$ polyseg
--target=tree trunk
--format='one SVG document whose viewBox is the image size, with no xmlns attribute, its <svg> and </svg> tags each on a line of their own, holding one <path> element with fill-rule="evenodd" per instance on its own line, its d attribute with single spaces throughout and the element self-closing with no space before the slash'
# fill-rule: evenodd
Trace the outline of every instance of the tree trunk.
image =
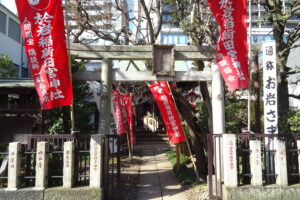
<svg viewBox="0 0 300 200">
<path fill-rule="evenodd" d="M 258 60 L 258 52 L 255 52 L 253 59 L 254 71 L 252 77 L 253 77 L 254 87 L 253 91 L 254 95 L 254 104 L 255 124 L 254 129 L 253 129 L 255 133 L 261 133 L 261 123 L 260 118 L 261 114 L 260 103 L 260 78 Z"/>
<path fill-rule="evenodd" d="M 192 112 L 192 109 L 189 103 L 186 99 L 182 98 L 181 94 L 175 91 L 172 91 L 179 111 L 183 119 L 186 124 L 189 131 L 189 134 L 193 148 L 192 148 L 195 154 L 196 160 L 196 165 L 200 175 L 203 179 L 207 175 L 207 171 L 206 167 L 207 165 L 207 161 L 205 153 L 206 142 L 205 137 L 207 135 L 199 133 L 200 129 L 195 123 L 194 116 Z"/>
<path fill-rule="evenodd" d="M 287 77 L 285 73 L 289 71 L 289 70 L 286 66 L 288 55 L 289 53 L 281 51 L 279 46 L 279 48 L 277 48 L 278 53 L 277 54 L 277 67 L 278 71 L 277 74 L 278 90 L 278 108 L 280 113 L 287 111 L 289 108 L 289 101 L 288 82 Z"/>
</svg>

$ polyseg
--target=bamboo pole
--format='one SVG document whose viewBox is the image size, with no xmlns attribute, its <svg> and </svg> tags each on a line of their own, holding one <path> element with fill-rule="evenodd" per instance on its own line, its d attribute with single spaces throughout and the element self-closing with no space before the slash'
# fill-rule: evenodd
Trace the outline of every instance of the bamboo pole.
<svg viewBox="0 0 300 200">
<path fill-rule="evenodd" d="M 194 158 L 191 151 L 190 145 L 187 138 L 184 130 L 182 128 L 182 132 L 183 132 L 186 139 L 187 144 L 190 155 L 191 160 L 193 164 L 194 170 L 196 174 L 198 180 L 200 180 L 199 172 L 198 172 L 195 162 Z M 166 82 L 169 90 L 171 94 L 172 98 L 174 102 L 174 105 L 177 111 L 178 111 L 178 109 L 176 103 L 176 102 L 173 95 L 170 87 L 168 82 Z M 181 117 L 180 114 L 179 117 Z M 177 148 L 177 146 L 175 147 Z M 177 149 L 175 150 L 177 151 Z"/>
<path fill-rule="evenodd" d="M 248 106 L 247 114 L 248 116 L 247 127 L 249 134 L 251 131 L 251 53 L 252 35 L 252 13 L 251 15 L 252 9 L 251 9 L 252 4 L 251 0 L 249 0 L 249 5 L 248 3 L 249 9 L 249 19 L 248 23 L 249 28 L 248 47 L 248 71 L 249 77 L 248 94 L 248 103 L 247 108 Z"/>
<path fill-rule="evenodd" d="M 68 60 L 69 70 L 70 80 L 72 84 L 72 77 L 71 62 L 70 45 L 70 33 L 68 19 L 67 15 L 68 5 L 68 0 L 65 0 L 65 11 L 64 15 L 65 19 L 65 24 L 67 31 L 66 38 L 67 36 L 67 48 Z M 74 107 L 74 103 L 73 92 L 72 94 L 72 98 L 70 106 L 70 110 L 71 126 L 71 134 L 74 134 L 75 132 L 75 124 Z"/>
<path fill-rule="evenodd" d="M 180 154 L 179 143 L 177 143 L 176 146 L 176 171 L 179 172 L 180 166 Z"/>
</svg>

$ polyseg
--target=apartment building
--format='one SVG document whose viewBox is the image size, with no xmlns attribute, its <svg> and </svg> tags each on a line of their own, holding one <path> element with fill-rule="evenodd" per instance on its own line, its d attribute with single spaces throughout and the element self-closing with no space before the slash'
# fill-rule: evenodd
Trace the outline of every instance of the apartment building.
<svg viewBox="0 0 300 200">
<path fill-rule="evenodd" d="M 19 69 L 19 78 L 22 78 L 27 77 L 30 73 L 28 69 L 28 67 L 26 55 L 25 50 L 22 44 L 21 32 L 18 17 L 12 12 L 0 3 L 0 54 L 5 54 L 9 55 L 13 62 L 15 67 Z"/>
</svg>

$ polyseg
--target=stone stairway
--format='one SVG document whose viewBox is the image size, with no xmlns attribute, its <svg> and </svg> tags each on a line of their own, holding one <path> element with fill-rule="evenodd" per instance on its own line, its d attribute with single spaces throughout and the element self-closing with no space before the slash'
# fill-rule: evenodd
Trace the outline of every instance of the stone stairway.
<svg viewBox="0 0 300 200">
<path fill-rule="evenodd" d="M 166 135 L 165 131 L 159 131 L 153 132 L 149 131 L 139 130 L 140 131 L 136 131 L 136 137 L 135 135 L 136 143 L 136 144 L 140 144 L 159 143 L 163 142 L 164 143 L 168 143 L 169 140 L 167 134 Z"/>
</svg>

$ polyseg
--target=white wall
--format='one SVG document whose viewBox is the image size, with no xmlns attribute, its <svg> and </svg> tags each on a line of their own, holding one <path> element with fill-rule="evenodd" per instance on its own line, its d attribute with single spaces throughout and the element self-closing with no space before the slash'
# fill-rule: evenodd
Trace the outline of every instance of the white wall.
<svg viewBox="0 0 300 200">
<path fill-rule="evenodd" d="M 21 43 L 14 40 L 9 37 L 8 36 L 9 17 L 18 23 L 19 23 L 18 18 L 18 17 L 7 8 L 0 4 L 0 10 L 4 13 L 5 13 L 7 17 L 6 22 L 6 32 L 5 34 L 0 32 L 0 54 L 8 54 L 12 60 L 14 64 L 20 66 L 23 61 L 23 68 L 27 68 L 27 60 L 25 50 Z M 22 50 L 23 47 L 23 51 Z M 23 52 L 23 56 L 22 55 Z"/>
<path fill-rule="evenodd" d="M 22 45 L 14 40 L 5 35 L 1 33 L 0 34 L 0 45 L 1 43 L 0 50 L 0 54 L 7 54 L 10 56 L 14 63 L 20 66 L 21 64 L 21 49 Z M 24 64 L 24 60 L 25 62 L 26 60 L 25 50 L 23 48 L 23 67 L 27 67 L 27 64 Z"/>
</svg>

